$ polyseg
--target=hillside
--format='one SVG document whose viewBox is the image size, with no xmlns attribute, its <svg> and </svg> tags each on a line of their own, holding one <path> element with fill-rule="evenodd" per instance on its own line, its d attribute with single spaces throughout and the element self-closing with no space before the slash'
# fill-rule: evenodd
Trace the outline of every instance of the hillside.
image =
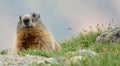
<svg viewBox="0 0 120 66">
<path fill-rule="evenodd" d="M 5 51 L 1 51 L 1 55 L 0 56 L 2 59 L 0 59 L 0 64 L 4 64 L 2 65 L 6 64 L 2 62 L 4 62 L 7 57 L 8 59 L 6 60 L 10 61 L 14 61 L 13 66 L 14 64 L 14 63 L 17 64 L 16 62 L 19 61 L 19 63 L 18 66 L 21 63 L 24 65 L 24 63 L 26 63 L 26 65 L 25 66 L 49 66 L 47 65 L 52 66 L 120 66 L 120 43 L 118 42 L 111 43 L 111 42 L 102 43 L 98 43 L 97 44 L 96 39 L 101 33 L 100 31 L 95 32 L 93 31 L 89 31 L 89 33 L 88 31 L 86 35 L 84 32 L 79 34 L 77 37 L 71 37 L 71 38 L 67 40 L 62 43 L 61 44 L 62 48 L 61 52 L 53 53 L 42 52 L 38 50 L 25 50 L 21 53 L 20 53 L 9 55 L 9 52 L 4 50 Z M 36 61 L 32 61 L 30 62 L 35 62 L 27 65 L 27 63 L 27 61 L 35 59 L 36 57 L 38 58 L 45 57 L 42 59 L 36 59 Z M 19 59 L 24 57 L 24 61 L 26 61 L 23 63 L 22 63 L 21 59 L 20 62 Z M 12 56 L 13 58 L 15 54 L 16 59 L 9 58 L 10 55 L 10 57 Z M 10 63 L 6 61 L 6 62 L 8 65 L 9 66 Z M 45 59 L 43 60 L 46 60 L 41 62 L 41 60 Z M 26 57 L 28 58 L 25 59 L 25 57 Z M 48 60 L 47 62 L 45 61 Z M 17 61 L 16 60 L 17 58 Z"/>
</svg>

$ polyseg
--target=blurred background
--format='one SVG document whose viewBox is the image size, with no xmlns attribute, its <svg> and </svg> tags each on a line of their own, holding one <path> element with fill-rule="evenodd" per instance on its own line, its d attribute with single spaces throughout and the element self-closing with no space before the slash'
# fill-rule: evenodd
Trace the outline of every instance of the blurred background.
<svg viewBox="0 0 120 66">
<path fill-rule="evenodd" d="M 75 35 L 83 29 L 89 29 L 89 25 L 90 26 L 94 27 L 96 24 L 102 24 L 106 25 L 111 21 L 109 20 L 114 19 L 117 25 L 119 23 L 120 19 L 119 20 L 120 14 L 120 0 L 0 0 L 0 49 L 7 49 L 12 48 L 14 42 L 16 30 L 17 24 L 19 20 L 19 16 L 28 13 L 35 12 L 40 13 L 41 17 L 41 18 L 43 22 L 49 30 L 50 30 L 57 41 L 61 42 L 65 40 L 70 36 L 73 35 L 73 36 Z"/>
</svg>

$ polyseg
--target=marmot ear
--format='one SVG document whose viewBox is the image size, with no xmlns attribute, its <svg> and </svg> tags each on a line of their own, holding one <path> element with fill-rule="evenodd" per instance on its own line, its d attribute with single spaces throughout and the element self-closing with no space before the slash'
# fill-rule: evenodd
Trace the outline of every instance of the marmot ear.
<svg viewBox="0 0 120 66">
<path fill-rule="evenodd" d="M 40 18 L 40 14 L 38 14 L 38 18 Z"/>
<path fill-rule="evenodd" d="M 36 17 L 40 18 L 40 14 L 34 13 L 32 13 L 32 17 Z"/>
<path fill-rule="evenodd" d="M 32 13 L 32 17 L 36 17 L 36 14 L 34 13 Z"/>
<path fill-rule="evenodd" d="M 20 21 L 22 18 L 22 16 L 19 16 Z"/>
</svg>

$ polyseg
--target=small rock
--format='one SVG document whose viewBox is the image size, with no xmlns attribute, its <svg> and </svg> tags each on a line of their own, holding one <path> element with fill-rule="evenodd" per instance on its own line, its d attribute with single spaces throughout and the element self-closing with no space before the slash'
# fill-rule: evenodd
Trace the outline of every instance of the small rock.
<svg viewBox="0 0 120 66">
<path fill-rule="evenodd" d="M 68 58 L 64 57 L 59 57 L 55 59 L 57 60 L 55 61 L 59 62 L 63 62 Z"/>
<path fill-rule="evenodd" d="M 65 65 L 63 66 L 68 66 L 75 65 L 73 66 L 79 65 L 81 60 L 82 60 L 82 56 L 73 56 L 75 57 L 71 57 L 71 58 L 66 60 L 65 63 Z"/>
<path fill-rule="evenodd" d="M 55 60 L 52 58 L 46 58 L 45 61 L 45 63 L 54 63 Z"/>
<path fill-rule="evenodd" d="M 45 64 L 45 61 L 43 60 L 39 60 L 38 59 L 37 64 Z"/>
<path fill-rule="evenodd" d="M 75 63 L 79 62 L 82 58 L 82 56 L 73 56 L 75 57 L 71 57 L 70 60 L 71 62 Z"/>
<path fill-rule="evenodd" d="M 3 64 L 0 60 L 0 66 L 3 66 Z"/>
<path fill-rule="evenodd" d="M 84 50 L 79 50 L 80 55 L 88 54 L 93 57 L 94 56 L 95 56 L 99 54 L 93 51 L 82 49 Z"/>
</svg>

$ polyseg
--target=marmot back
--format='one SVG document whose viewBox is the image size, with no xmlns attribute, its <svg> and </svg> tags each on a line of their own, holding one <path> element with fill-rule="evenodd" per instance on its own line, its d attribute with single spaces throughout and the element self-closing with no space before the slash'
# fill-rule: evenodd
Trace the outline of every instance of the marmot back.
<svg viewBox="0 0 120 66">
<path fill-rule="evenodd" d="M 53 37 L 52 35 L 46 28 L 40 19 L 40 15 L 36 13 L 33 13 L 31 14 L 20 16 L 20 18 L 17 28 L 16 37 L 15 50 L 18 51 L 22 51 L 23 49 L 27 50 L 25 49 L 39 49 L 43 51 L 53 52 L 54 51 L 59 51 L 61 48 L 59 44 L 57 42 Z"/>
</svg>

